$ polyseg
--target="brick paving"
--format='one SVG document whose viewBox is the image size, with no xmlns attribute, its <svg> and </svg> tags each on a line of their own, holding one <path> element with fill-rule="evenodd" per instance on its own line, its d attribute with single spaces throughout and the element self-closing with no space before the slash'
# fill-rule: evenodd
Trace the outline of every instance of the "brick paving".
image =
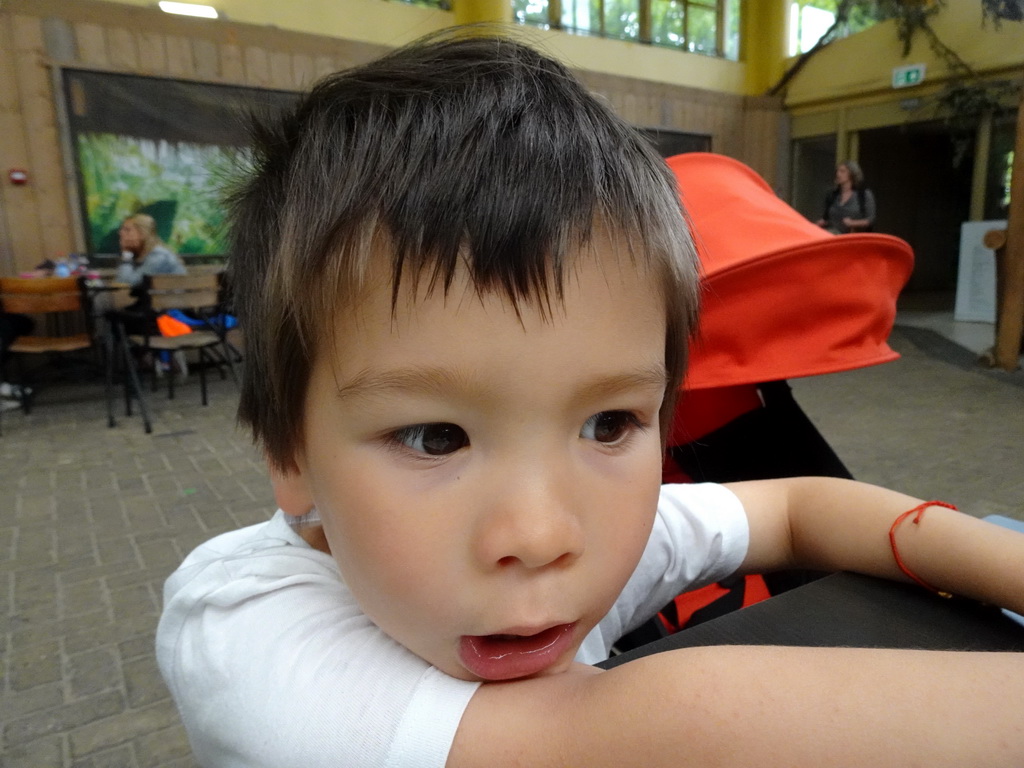
<svg viewBox="0 0 1024 768">
<path fill-rule="evenodd" d="M 0 629 L 4 684 L 0 690 L 0 764 L 6 768 L 127 768 L 195 765 L 173 704 L 156 668 L 153 645 L 164 579 L 196 544 L 219 532 L 266 519 L 273 508 L 272 494 L 260 458 L 233 421 L 238 392 L 230 381 L 213 380 L 209 407 L 199 405 L 198 381 L 189 380 L 169 402 L 164 391 L 149 394 L 155 432 L 146 436 L 139 416 L 125 418 L 119 402 L 117 428 L 107 429 L 102 387 L 59 385 L 39 393 L 35 409 L 26 417 L 19 411 L 3 413 L 0 454 L 0 580 L 4 619 Z"/>
<path fill-rule="evenodd" d="M 0 764 L 5 768 L 125 768 L 194 766 L 185 735 L 154 661 L 153 640 L 165 577 L 195 545 L 219 532 L 268 518 L 274 503 L 261 460 L 233 419 L 238 394 L 231 382 L 211 381 L 211 405 L 200 407 L 198 384 L 193 378 L 169 402 L 163 392 L 148 397 L 154 412 L 154 434 L 145 435 L 138 414 L 107 429 L 102 387 L 61 385 L 40 393 L 33 414 L 3 413 L 0 441 L 0 555 L 2 682 L 0 689 Z M 794 382 L 795 396 L 857 477 L 933 498 L 948 498 L 979 514 L 998 513 L 1024 519 L 1024 399 L 1023 374 L 987 375 L 937 358 L 896 337 L 903 360 L 882 366 Z"/>
</svg>

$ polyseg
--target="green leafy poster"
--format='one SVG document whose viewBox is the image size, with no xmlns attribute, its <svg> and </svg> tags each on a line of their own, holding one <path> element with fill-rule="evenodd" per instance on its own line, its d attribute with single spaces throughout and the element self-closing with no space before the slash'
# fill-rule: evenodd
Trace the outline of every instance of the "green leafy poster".
<svg viewBox="0 0 1024 768">
<path fill-rule="evenodd" d="M 218 255 L 227 253 L 222 198 L 224 185 L 240 162 L 244 162 L 243 148 L 157 140 L 105 133 L 84 132 L 78 135 L 79 170 L 84 193 L 89 240 L 95 253 L 118 252 L 117 231 L 122 220 L 133 213 L 144 212 L 154 216 L 159 234 L 175 252 L 182 254 Z"/>
<path fill-rule="evenodd" d="M 81 214 L 88 253 L 111 255 L 119 253 L 117 231 L 125 216 L 144 212 L 154 217 L 159 234 L 176 253 L 195 258 L 189 261 L 222 260 L 228 256 L 223 195 L 238 170 L 247 164 L 250 118 L 271 116 L 291 107 L 298 97 L 296 93 L 111 73 L 65 69 L 63 73 L 65 102 L 77 172 Z"/>
</svg>

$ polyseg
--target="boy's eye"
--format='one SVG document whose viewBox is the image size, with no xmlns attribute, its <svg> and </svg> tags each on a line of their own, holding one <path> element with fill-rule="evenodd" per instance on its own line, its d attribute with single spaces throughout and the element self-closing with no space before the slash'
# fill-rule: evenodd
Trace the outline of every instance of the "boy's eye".
<svg viewBox="0 0 1024 768">
<path fill-rule="evenodd" d="M 606 444 L 616 443 L 630 434 L 633 430 L 642 426 L 639 421 L 632 413 L 625 411 L 604 411 L 591 416 L 584 424 L 580 433 L 581 437 Z"/>
<path fill-rule="evenodd" d="M 469 438 L 466 432 L 459 426 L 449 423 L 431 423 L 412 426 L 401 429 L 393 433 L 392 440 L 416 452 L 434 456 L 440 456 L 453 453 L 469 445 Z"/>
</svg>

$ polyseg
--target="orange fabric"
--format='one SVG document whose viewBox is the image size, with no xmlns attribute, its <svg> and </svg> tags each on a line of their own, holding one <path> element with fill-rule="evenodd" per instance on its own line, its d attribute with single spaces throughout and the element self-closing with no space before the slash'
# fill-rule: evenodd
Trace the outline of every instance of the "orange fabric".
<svg viewBox="0 0 1024 768">
<path fill-rule="evenodd" d="M 691 619 L 695 612 L 708 606 L 728 594 L 729 590 L 717 583 L 713 583 L 702 588 L 679 595 L 674 600 L 676 611 L 675 623 L 659 612 L 658 617 L 666 630 L 672 633 L 684 628 Z"/>
<path fill-rule="evenodd" d="M 734 159 L 709 153 L 687 153 L 666 160 L 678 179 L 681 197 L 692 224 L 704 275 L 699 333 L 691 346 L 691 360 L 684 388 L 696 390 L 824 374 L 891 361 L 899 357 L 886 343 L 895 318 L 896 298 L 912 272 L 913 254 L 909 244 L 893 236 L 871 233 L 833 235 L 813 224 L 779 198 L 756 172 Z"/>
<path fill-rule="evenodd" d="M 659 613 L 658 617 L 664 628 L 670 633 L 686 627 L 695 613 L 729 594 L 730 590 L 719 583 L 713 583 L 702 588 L 679 595 L 673 600 L 676 612 L 675 623 L 663 613 Z M 751 574 L 744 576 L 742 606 L 744 608 L 767 599 L 771 596 L 762 575 Z"/>
<path fill-rule="evenodd" d="M 166 314 L 162 314 L 157 317 L 157 326 L 162 336 L 167 337 L 174 337 L 184 335 L 192 332 L 191 326 Z"/>
<path fill-rule="evenodd" d="M 742 385 L 704 389 L 686 390 L 680 393 L 668 439 L 668 446 L 684 445 L 700 438 L 724 426 L 735 419 L 763 406 L 756 384 Z"/>
</svg>

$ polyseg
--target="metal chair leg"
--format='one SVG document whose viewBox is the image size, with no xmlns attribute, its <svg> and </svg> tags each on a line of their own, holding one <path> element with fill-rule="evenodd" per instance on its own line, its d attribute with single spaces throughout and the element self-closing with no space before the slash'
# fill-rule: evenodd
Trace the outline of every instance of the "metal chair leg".
<svg viewBox="0 0 1024 768">
<path fill-rule="evenodd" d="M 138 373 L 132 361 L 130 348 L 124 335 L 123 330 L 119 328 L 118 333 L 123 353 L 126 371 L 126 379 L 125 383 L 126 393 L 126 402 L 128 409 L 128 415 L 130 415 L 130 404 L 132 393 L 137 398 L 144 425 L 144 429 L 147 434 L 152 433 L 152 426 L 146 402 L 142 393 L 142 388 Z"/>
<path fill-rule="evenodd" d="M 203 406 L 208 405 L 206 375 L 206 371 L 207 363 L 211 360 L 204 347 L 200 347 L 199 352 L 200 360 L 199 369 L 201 388 L 201 401 Z"/>
<path fill-rule="evenodd" d="M 112 428 L 116 426 L 113 401 L 114 397 L 113 388 L 113 369 L 115 360 L 114 349 L 113 329 L 108 327 L 103 339 L 103 353 L 105 357 L 105 391 L 108 420 L 108 428 Z"/>
</svg>

